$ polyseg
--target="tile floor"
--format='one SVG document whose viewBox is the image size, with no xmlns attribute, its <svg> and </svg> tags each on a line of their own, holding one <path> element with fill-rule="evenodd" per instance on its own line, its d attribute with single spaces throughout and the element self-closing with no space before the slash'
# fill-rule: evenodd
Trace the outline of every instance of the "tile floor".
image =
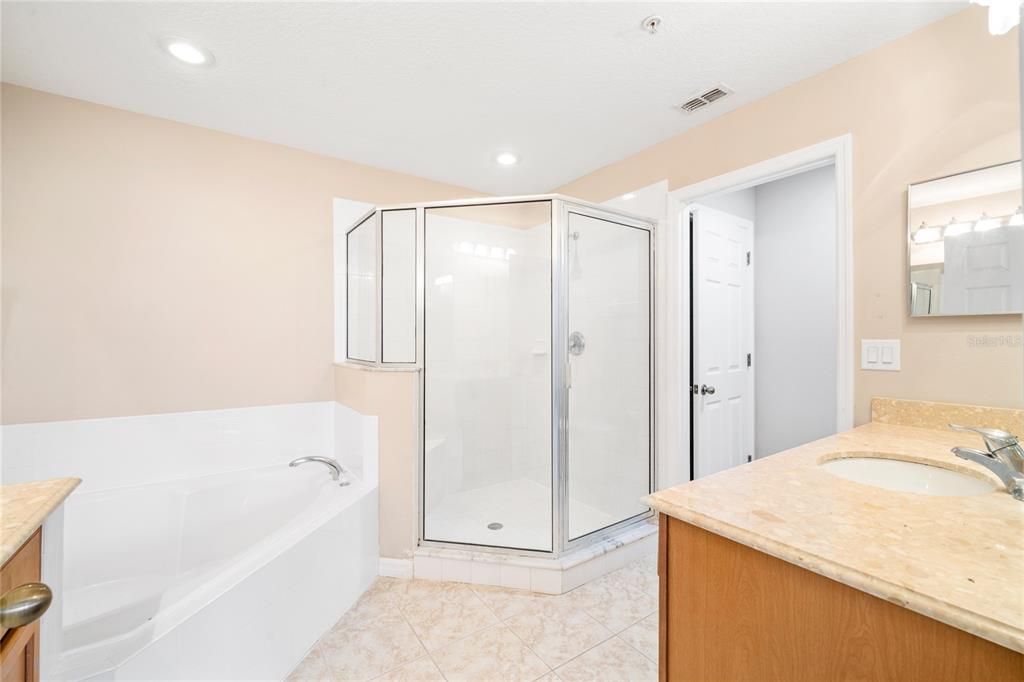
<svg viewBox="0 0 1024 682">
<path fill-rule="evenodd" d="M 598 682 L 657 680 L 658 590 L 655 556 L 650 556 L 562 595 L 554 596 L 495 587 L 457 583 L 381 578 L 311 651 L 290 677 L 289 681 L 410 680 L 465 680 L 473 682 L 507 680 L 556 680 Z"/>
</svg>

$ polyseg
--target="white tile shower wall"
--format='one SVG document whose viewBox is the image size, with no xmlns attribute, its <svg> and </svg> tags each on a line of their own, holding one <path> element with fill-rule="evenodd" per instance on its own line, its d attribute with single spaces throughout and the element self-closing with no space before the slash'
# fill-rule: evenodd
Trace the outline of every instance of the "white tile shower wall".
<svg viewBox="0 0 1024 682">
<path fill-rule="evenodd" d="M 160 481 L 164 481 L 288 462 L 297 457 L 309 455 L 331 456 L 342 452 L 351 464 L 350 453 L 363 453 L 367 461 L 359 464 L 364 470 L 376 471 L 376 449 L 375 420 L 332 402 L 313 402 L 296 404 L 99 419 L 5 425 L 0 432 L 3 447 L 2 480 L 7 483 L 71 476 L 83 478 L 79 491 L 85 492 Z"/>
<path fill-rule="evenodd" d="M 428 328 L 436 331 L 427 335 L 428 424 L 427 513 L 446 495 L 526 476 L 528 471 L 550 471 L 549 346 L 549 228 L 524 229 L 486 224 L 437 215 L 429 217 L 429 228 L 438 240 L 427 247 L 429 300 Z"/>
<path fill-rule="evenodd" d="M 545 256 L 550 252 L 551 233 L 545 226 L 523 231 L 524 249 L 532 256 L 524 260 L 524 269 L 514 284 L 516 290 L 522 292 L 520 300 L 531 304 L 522 306 L 521 317 L 515 331 L 520 337 L 518 346 L 530 349 L 525 361 L 527 365 L 523 374 L 528 385 L 524 386 L 524 392 L 529 398 L 522 402 L 524 425 L 537 425 L 522 429 L 522 435 L 525 440 L 521 475 L 542 485 L 550 487 L 552 466 L 551 437 L 551 377 L 550 328 L 551 310 L 549 304 L 536 305 L 537 301 L 550 301 L 551 259 Z M 541 400 L 535 396 L 545 396 Z"/>
</svg>

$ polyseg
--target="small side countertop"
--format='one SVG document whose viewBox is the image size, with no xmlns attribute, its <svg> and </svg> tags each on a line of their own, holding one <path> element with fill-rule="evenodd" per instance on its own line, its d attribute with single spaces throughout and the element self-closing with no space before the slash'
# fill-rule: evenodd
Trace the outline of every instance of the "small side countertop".
<svg viewBox="0 0 1024 682">
<path fill-rule="evenodd" d="M 41 481 L 0 486 L 0 565 L 5 564 L 44 521 L 67 497 L 82 482 L 77 478 L 62 478 Z"/>
<path fill-rule="evenodd" d="M 663 513 L 1024 654 L 1024 503 L 1013 499 L 994 476 L 979 465 L 956 458 L 949 450 L 955 445 L 979 446 L 969 434 L 879 423 L 872 423 L 648 496 L 646 503 Z M 991 481 L 998 490 L 986 494 L 954 497 L 896 492 L 843 479 L 818 466 L 821 461 L 861 453 L 937 465 Z"/>
</svg>

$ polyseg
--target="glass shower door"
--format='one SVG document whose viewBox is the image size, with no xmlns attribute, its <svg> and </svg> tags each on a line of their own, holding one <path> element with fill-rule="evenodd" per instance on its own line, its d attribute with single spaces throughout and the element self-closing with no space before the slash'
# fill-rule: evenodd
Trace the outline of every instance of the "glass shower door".
<svg viewBox="0 0 1024 682">
<path fill-rule="evenodd" d="M 651 232 L 640 225 L 587 209 L 568 207 L 565 266 L 567 271 L 568 338 L 566 456 L 567 495 L 566 506 L 568 539 L 572 541 L 648 511 L 639 500 L 651 490 L 651 320 Z"/>
<path fill-rule="evenodd" d="M 552 525 L 551 333 L 551 201 L 425 208 L 424 254 L 423 465 L 423 540 L 547 552 L 553 551 Z"/>
</svg>

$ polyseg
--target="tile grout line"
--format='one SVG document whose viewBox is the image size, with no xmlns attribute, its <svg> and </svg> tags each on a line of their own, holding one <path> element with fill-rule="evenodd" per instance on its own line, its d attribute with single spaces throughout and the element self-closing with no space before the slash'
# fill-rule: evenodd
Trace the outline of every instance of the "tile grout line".
<svg viewBox="0 0 1024 682">
<path fill-rule="evenodd" d="M 538 676 L 537 680 L 549 673 L 553 673 L 554 669 L 550 666 L 510 627 L 508 626 L 507 621 L 519 614 L 519 611 L 504 619 L 497 613 L 497 611 L 484 601 L 471 584 L 470 590 L 474 595 L 492 614 L 496 619 L 499 625 L 503 627 L 511 633 L 517 640 L 547 668 L 547 674 Z"/>
<path fill-rule="evenodd" d="M 447 681 L 448 679 L 438 663 L 433 657 L 431 651 L 426 646 L 419 635 L 416 629 L 408 619 L 400 603 L 397 607 L 397 609 L 403 621 L 411 630 L 425 652 L 425 656 L 431 661 L 443 679 Z M 411 663 L 424 657 L 424 655 L 408 662 Z M 386 674 L 391 671 L 386 671 L 381 675 Z M 416 580 L 414 578 L 410 580 Z"/>
<path fill-rule="evenodd" d="M 563 667 L 572 661 L 581 656 L 613 639 L 618 638 L 621 642 L 640 655 L 646 660 L 651 661 L 648 657 L 631 645 L 625 640 L 619 637 L 620 634 L 633 627 L 648 617 L 653 613 L 658 613 L 657 609 L 628 624 L 626 627 L 616 631 L 606 625 L 586 609 L 572 604 L 572 608 L 578 610 L 611 634 L 592 645 L 564 662 L 556 667 L 549 666 L 543 658 L 519 637 L 511 627 L 508 627 L 507 622 L 522 612 L 517 612 L 503 619 L 492 609 L 491 610 L 501 623 L 505 625 L 523 644 L 529 650 L 553 673 L 557 676 L 557 668 Z M 559 595 L 552 595 L 554 597 L 567 595 L 579 589 L 584 586 L 581 585 Z M 623 570 L 633 564 L 631 563 L 611 573 Z M 479 595 L 471 585 L 470 589 L 480 599 Z M 652 596 L 646 590 L 640 589 L 640 591 Z M 527 592 L 533 592 L 528 589 Z M 485 602 L 485 606 L 489 607 Z M 522 611 L 526 611 L 525 607 Z M 610 573 L 605 575 L 612 575 Z"/>
<path fill-rule="evenodd" d="M 425 652 L 424 654 L 397 665 L 387 668 L 368 680 L 372 682 L 404 666 L 425 658 L 429 658 L 443 678 L 447 680 L 440 668 L 431 656 L 429 650 L 422 641 L 415 628 L 406 616 L 402 607 L 400 600 L 396 599 L 394 609 L 402 621 L 409 629 Z M 332 682 L 334 682 L 333 671 L 329 665 L 327 665 L 328 672 L 331 676 Z M 355 628 L 357 625 L 350 625 L 342 629 L 342 632 Z M 316 643 L 318 647 L 323 638 Z M 326 655 L 324 659 L 326 664 Z M 352 608 L 356 608 L 354 604 Z M 414 579 L 407 579 L 411 581 Z"/>
<path fill-rule="evenodd" d="M 642 651 L 628 641 L 620 637 L 621 641 L 652 663 L 658 664 L 658 661 L 653 660 Z M 649 614 L 643 618 L 614 636 L 618 637 L 623 632 L 634 627 L 651 616 L 659 612 L 657 610 L 651 614 Z"/>
<path fill-rule="evenodd" d="M 508 625 L 509 621 L 527 611 L 528 607 L 524 607 L 508 616 L 503 618 L 492 608 L 484 602 L 485 606 L 489 608 L 498 620 L 500 624 L 510 631 L 523 645 L 529 651 L 546 667 L 548 672 L 539 677 L 543 677 L 549 673 L 553 673 L 558 677 L 554 667 L 549 665 L 537 652 L 518 635 L 513 628 Z M 553 599 L 566 595 L 573 590 L 558 595 L 547 595 L 547 593 L 538 593 L 531 590 L 522 590 L 531 594 L 544 594 Z M 474 594 L 479 598 L 479 594 L 473 589 Z M 505 589 L 513 590 L 516 588 L 502 588 Z M 481 598 L 481 602 L 485 601 Z"/>
<path fill-rule="evenodd" d="M 549 665 L 546 661 L 509 626 L 508 626 L 506 621 L 500 621 L 502 626 L 503 626 L 533 655 L 537 658 L 547 670 L 547 673 L 536 678 L 544 677 L 546 674 L 554 672 L 554 668 Z"/>
<path fill-rule="evenodd" d="M 524 641 L 523 643 L 544 665 L 548 667 L 549 671 L 557 676 L 556 669 L 565 665 L 569 662 L 616 636 L 616 633 L 606 626 L 584 609 L 570 603 L 569 606 L 573 609 L 578 610 L 607 631 L 611 633 L 610 637 L 606 637 L 567 660 L 558 666 L 551 666 L 547 664 L 545 660 Z M 525 607 L 522 612 L 516 612 L 501 622 L 507 626 L 507 621 L 512 619 L 526 611 Z M 566 596 L 579 587 L 570 590 L 554 597 Z M 522 641 L 522 638 L 510 627 L 508 629 Z"/>
<path fill-rule="evenodd" d="M 573 661 L 581 657 L 591 651 L 614 639 L 619 639 L 619 641 L 638 653 L 643 658 L 650 662 L 649 658 L 638 651 L 627 642 L 619 637 L 619 633 L 614 633 L 612 636 L 605 639 L 573 657 L 558 667 L 560 668 L 564 667 Z"/>
<path fill-rule="evenodd" d="M 559 668 L 563 667 L 572 661 L 582 656 L 592 650 L 600 646 L 614 638 L 617 637 L 617 633 L 612 632 L 611 630 L 605 627 L 605 629 L 612 633 L 611 636 L 602 639 L 596 643 L 568 659 L 557 667 Z M 595 622 L 599 622 L 595 618 Z M 557 669 L 553 669 L 554 672 Z M 588 615 L 589 617 L 594 618 Z"/>
<path fill-rule="evenodd" d="M 501 626 L 510 632 L 522 646 L 542 664 L 546 671 L 541 677 L 551 674 L 558 676 L 556 670 L 567 665 L 578 658 L 616 638 L 645 660 L 653 662 L 644 652 L 619 636 L 646 619 L 660 612 L 656 609 L 616 631 L 608 627 L 587 609 L 576 605 L 572 606 L 611 634 L 555 667 L 550 665 L 519 635 L 509 625 L 509 621 L 530 610 L 531 604 L 523 605 L 508 616 L 503 618 L 496 607 L 492 607 L 481 595 L 479 589 L 485 585 L 474 583 L 461 583 L 443 581 L 425 581 L 440 584 L 464 585 L 477 603 L 483 605 L 485 611 L 493 617 L 495 622 L 475 630 L 470 633 L 446 643 L 439 647 L 438 651 L 474 636 L 492 627 Z M 376 679 L 405 666 L 425 658 L 429 660 L 443 679 L 448 680 L 434 656 L 434 652 L 427 647 L 405 612 L 405 606 L 400 598 L 394 607 L 402 621 L 412 632 L 425 654 L 384 670 Z M 324 665 L 331 680 L 335 679 L 334 672 L 329 665 L 322 644 L 324 637 L 320 637 L 313 647 Z M 531 590 L 521 590 L 499 586 L 493 586 L 511 593 L 538 594 Z M 553 599 L 566 596 L 584 586 L 578 587 L 558 595 L 545 595 Z M 638 589 L 642 592 L 646 592 L 648 596 L 654 596 L 642 588 Z M 622 570 L 634 564 L 630 564 L 616 570 Z M 349 626 L 346 630 L 359 626 L 354 624 Z M 640 565 L 640 569 L 645 571 L 646 567 Z M 422 601 L 425 597 L 421 597 L 415 601 Z M 413 577 L 410 582 L 417 580 Z"/>
</svg>

